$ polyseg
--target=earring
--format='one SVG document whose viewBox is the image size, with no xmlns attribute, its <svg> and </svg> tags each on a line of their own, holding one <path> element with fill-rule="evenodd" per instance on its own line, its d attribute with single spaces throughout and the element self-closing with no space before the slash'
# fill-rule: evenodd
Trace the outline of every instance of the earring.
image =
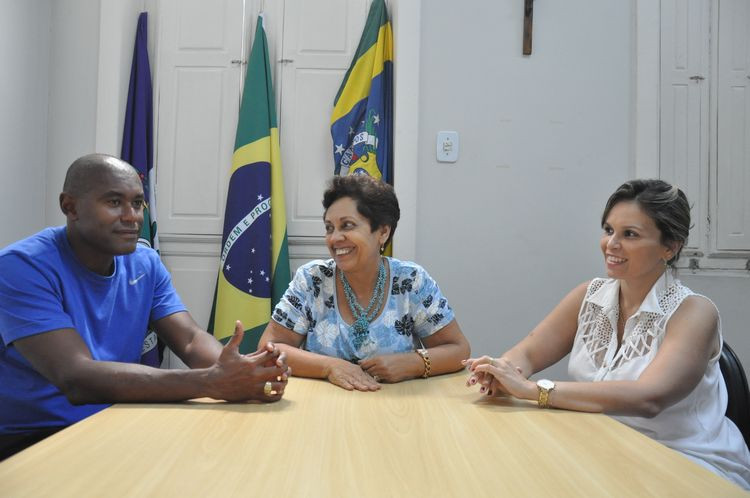
<svg viewBox="0 0 750 498">
<path fill-rule="evenodd" d="M 669 260 L 665 258 L 663 258 L 664 266 L 665 286 L 669 287 L 670 284 L 669 279 L 672 268 L 670 264 L 669 265 Z"/>
</svg>

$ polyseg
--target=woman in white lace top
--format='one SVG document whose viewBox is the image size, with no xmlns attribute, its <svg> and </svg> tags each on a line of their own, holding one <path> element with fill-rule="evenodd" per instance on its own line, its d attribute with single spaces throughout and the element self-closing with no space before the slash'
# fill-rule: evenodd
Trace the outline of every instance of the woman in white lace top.
<svg viewBox="0 0 750 498">
<path fill-rule="evenodd" d="M 726 417 L 727 393 L 718 362 L 722 345 L 720 319 L 716 307 L 708 298 L 696 294 L 676 280 L 671 269 L 687 239 L 690 223 L 689 202 L 681 190 L 660 180 L 633 180 L 622 185 L 610 197 L 603 213 L 601 247 L 608 277 L 585 282 L 572 290 L 528 336 L 498 358 L 484 357 L 465 360 L 470 373 L 467 385 L 480 385 L 480 391 L 488 395 L 508 395 L 538 401 L 539 406 L 610 414 L 622 422 L 682 453 L 703 466 L 750 490 L 750 453 L 737 427 Z M 574 382 L 529 381 L 531 375 L 559 361 L 570 353 L 568 371 Z"/>
</svg>

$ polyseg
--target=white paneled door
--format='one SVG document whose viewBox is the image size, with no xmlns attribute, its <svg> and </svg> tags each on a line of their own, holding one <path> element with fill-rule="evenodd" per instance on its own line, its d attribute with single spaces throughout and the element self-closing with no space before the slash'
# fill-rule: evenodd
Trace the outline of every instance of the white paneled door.
<svg viewBox="0 0 750 498">
<path fill-rule="evenodd" d="M 221 234 L 227 186 L 238 116 L 241 74 L 244 70 L 243 0 L 164 0 L 159 6 L 160 30 L 158 43 L 157 148 L 157 162 L 160 232 L 164 234 Z"/>
<path fill-rule="evenodd" d="M 717 205 L 718 217 L 716 226 L 717 246 L 718 250 L 750 250 L 750 0 L 721 0 L 719 8 L 717 91 L 718 108 L 717 123 Z"/>
<path fill-rule="evenodd" d="M 306 237 L 320 237 L 322 244 L 323 231 L 321 198 L 326 182 L 333 174 L 333 158 L 329 122 L 335 96 L 354 55 L 366 19 L 369 0 L 286 0 L 284 9 L 283 52 L 281 59 L 281 109 L 280 118 L 281 152 L 284 164 L 288 231 L 291 236 Z"/>
<path fill-rule="evenodd" d="M 321 199 L 325 184 L 333 172 L 332 152 L 329 123 L 334 97 L 355 52 L 371 0 L 161 0 L 156 5 L 158 24 L 155 107 L 157 136 L 156 166 L 162 255 L 183 300 L 203 327 L 207 323 L 216 276 L 226 196 L 238 116 L 241 90 L 254 20 L 263 4 L 266 10 L 266 28 L 279 113 L 279 126 L 285 183 L 290 256 L 292 269 L 312 259 L 327 256 L 324 240 Z"/>
<path fill-rule="evenodd" d="M 685 190 L 692 204 L 693 226 L 686 252 L 700 268 L 743 269 L 750 249 L 750 2 L 746 0 L 661 0 L 661 11 L 660 166 L 660 177 L 676 184 Z"/>
<path fill-rule="evenodd" d="M 694 226 L 691 231 L 688 243 L 688 249 L 698 249 L 706 235 L 705 222 L 708 204 L 705 193 L 708 185 L 709 141 L 709 42 L 710 0 L 661 0 L 662 27 L 661 36 L 661 60 L 660 177 L 679 186 L 694 204 L 693 214 Z"/>
<path fill-rule="evenodd" d="M 245 66 L 236 62 L 245 60 L 250 29 L 248 20 L 258 13 L 243 13 L 243 9 L 257 10 L 257 2 L 237 0 L 164 0 L 160 5 L 160 35 L 158 47 L 158 188 L 161 233 L 178 235 L 187 234 L 220 235 L 240 97 L 240 82 Z M 323 241 L 321 196 L 327 181 L 332 176 L 333 164 L 329 123 L 333 100 L 355 52 L 367 14 L 370 0 L 285 0 L 282 4 L 268 5 L 271 52 L 277 59 L 270 61 L 277 77 L 275 84 L 279 108 L 279 125 L 286 194 L 288 232 L 291 237 L 316 237 Z"/>
</svg>

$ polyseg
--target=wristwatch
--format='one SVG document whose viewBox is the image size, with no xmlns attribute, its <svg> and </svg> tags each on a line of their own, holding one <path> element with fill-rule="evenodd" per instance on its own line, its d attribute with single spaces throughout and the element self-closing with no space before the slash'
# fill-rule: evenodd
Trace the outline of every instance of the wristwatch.
<svg viewBox="0 0 750 498">
<path fill-rule="evenodd" d="M 428 350 L 424 348 L 416 349 L 417 354 L 421 357 L 424 363 L 424 371 L 422 375 L 423 379 L 429 377 L 431 368 L 431 361 L 429 355 Z"/>
<path fill-rule="evenodd" d="M 555 389 L 555 384 L 553 381 L 546 379 L 542 379 L 537 381 L 538 394 L 538 404 L 539 408 L 549 408 L 549 396 L 551 392 Z"/>
</svg>

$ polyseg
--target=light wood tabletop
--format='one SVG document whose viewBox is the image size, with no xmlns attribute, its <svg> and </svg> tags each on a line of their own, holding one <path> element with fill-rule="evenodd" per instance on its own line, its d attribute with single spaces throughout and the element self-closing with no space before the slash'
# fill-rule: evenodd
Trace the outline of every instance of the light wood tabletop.
<svg viewBox="0 0 750 498">
<path fill-rule="evenodd" d="M 117 404 L 0 463 L 0 496 L 274 496 L 285 497 L 308 496 L 471 496 L 746 496 L 742 490 L 669 449 L 604 415 L 538 409 L 534 404 L 504 399 L 488 400 L 464 386 L 465 374 L 456 374 L 389 385 L 374 393 L 349 392 L 320 380 L 292 378 L 282 401 L 269 405 L 216 403 L 206 399 L 177 404 Z"/>
</svg>

